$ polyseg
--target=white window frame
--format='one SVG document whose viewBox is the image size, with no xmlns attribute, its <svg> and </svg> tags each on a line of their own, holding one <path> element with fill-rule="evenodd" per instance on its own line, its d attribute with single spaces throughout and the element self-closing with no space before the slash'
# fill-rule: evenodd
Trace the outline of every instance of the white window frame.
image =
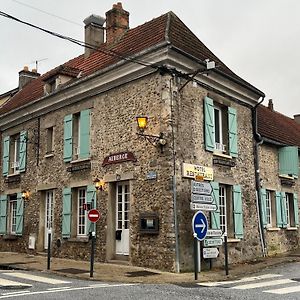
<svg viewBox="0 0 300 300">
<path fill-rule="evenodd" d="M 87 234 L 87 212 L 84 208 L 83 204 L 85 204 L 87 199 L 87 189 L 85 188 L 78 188 L 77 205 L 77 236 L 86 236 Z"/>
<path fill-rule="evenodd" d="M 286 211 L 287 223 L 287 227 L 291 227 L 291 213 L 293 213 L 290 209 L 291 205 L 290 204 L 291 201 L 293 201 L 293 195 L 288 193 L 286 193 L 285 196 L 285 205 Z"/>
<path fill-rule="evenodd" d="M 214 105 L 214 116 L 215 120 L 214 125 L 214 134 L 215 150 L 219 152 L 226 152 L 226 145 L 224 144 L 223 129 L 223 112 L 222 108 Z M 216 133 L 218 132 L 219 137 L 219 141 L 217 143 L 216 137 Z M 216 112 L 218 112 L 218 126 L 215 125 L 217 125 L 216 118 Z"/>
<path fill-rule="evenodd" d="M 19 170 L 20 164 L 19 160 L 20 154 L 20 134 L 16 134 L 18 135 L 12 136 L 13 142 L 13 151 L 9 156 L 10 167 L 12 171 L 11 170 L 10 174 L 19 174 Z"/>
<path fill-rule="evenodd" d="M 227 197 L 226 186 L 224 185 L 219 185 L 219 202 L 220 220 L 220 229 L 221 229 L 223 233 L 228 233 L 227 222 Z"/>
<path fill-rule="evenodd" d="M 73 129 L 73 138 L 76 137 L 76 138 L 75 142 L 73 139 L 74 148 L 73 149 L 73 156 L 75 159 L 76 160 L 78 159 L 80 151 L 80 113 L 75 113 L 77 114 L 73 114 L 73 119 L 74 125 L 72 131 Z"/>
<path fill-rule="evenodd" d="M 16 225 L 17 209 L 17 201 L 16 197 L 10 196 L 9 203 L 9 233 L 12 234 L 16 234 L 16 229 L 17 223 Z"/>
<path fill-rule="evenodd" d="M 270 227 L 272 226 L 272 204 L 271 195 L 271 191 L 267 190 L 266 191 L 266 216 L 267 226 Z"/>
</svg>

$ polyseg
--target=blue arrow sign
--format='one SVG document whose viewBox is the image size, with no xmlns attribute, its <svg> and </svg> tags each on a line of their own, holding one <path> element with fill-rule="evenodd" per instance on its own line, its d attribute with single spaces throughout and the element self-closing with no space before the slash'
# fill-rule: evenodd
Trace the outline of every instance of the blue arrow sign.
<svg viewBox="0 0 300 300">
<path fill-rule="evenodd" d="M 198 211 L 193 217 L 192 224 L 194 236 L 200 241 L 202 241 L 206 236 L 208 228 L 208 222 L 206 217 L 202 211 Z"/>
</svg>

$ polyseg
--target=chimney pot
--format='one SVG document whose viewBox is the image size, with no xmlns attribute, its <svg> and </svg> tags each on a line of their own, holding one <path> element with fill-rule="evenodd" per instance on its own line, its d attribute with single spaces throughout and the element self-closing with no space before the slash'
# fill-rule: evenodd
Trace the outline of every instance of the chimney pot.
<svg viewBox="0 0 300 300">
<path fill-rule="evenodd" d="M 32 69 L 30 72 L 28 66 L 24 66 L 23 71 L 22 69 L 19 73 L 19 90 L 20 90 L 26 85 L 33 80 L 39 77 L 40 75 L 37 71 L 36 69 Z"/>
<path fill-rule="evenodd" d="M 271 99 L 269 99 L 268 103 L 268 107 L 271 111 L 275 111 L 274 110 L 273 100 Z"/>
<path fill-rule="evenodd" d="M 118 4 L 113 4 L 113 5 L 112 9 L 107 12 L 106 13 L 106 40 L 107 44 L 110 44 L 114 42 L 118 39 L 122 37 L 124 34 L 129 28 L 129 12 L 125 11 L 122 6 L 121 2 L 116 3 Z"/>
<path fill-rule="evenodd" d="M 29 71 L 29 70 L 28 66 L 24 66 L 23 71 Z"/>
</svg>

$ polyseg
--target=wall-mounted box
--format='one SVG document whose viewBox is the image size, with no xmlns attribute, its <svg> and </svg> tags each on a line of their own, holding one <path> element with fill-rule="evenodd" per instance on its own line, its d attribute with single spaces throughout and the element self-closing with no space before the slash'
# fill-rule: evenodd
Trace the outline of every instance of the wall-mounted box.
<svg viewBox="0 0 300 300">
<path fill-rule="evenodd" d="M 151 234 L 155 235 L 159 234 L 159 217 L 158 213 L 154 212 L 143 212 L 145 213 L 140 213 L 140 233 L 145 234 Z"/>
</svg>

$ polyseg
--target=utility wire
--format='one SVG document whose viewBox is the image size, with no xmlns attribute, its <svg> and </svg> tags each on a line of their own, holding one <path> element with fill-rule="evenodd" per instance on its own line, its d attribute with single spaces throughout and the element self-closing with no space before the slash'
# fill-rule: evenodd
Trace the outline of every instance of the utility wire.
<svg viewBox="0 0 300 300">
<path fill-rule="evenodd" d="M 114 50 L 110 49 L 101 49 L 94 46 L 88 43 L 60 34 L 38 26 L 28 22 L 24 21 L 6 13 L 2 11 L 0 11 L 0 16 L 2 16 L 20 23 L 31 27 L 64 40 L 67 40 L 71 42 L 80 46 L 84 47 L 103 53 L 107 55 L 113 56 L 132 62 L 148 67 L 153 67 L 151 68 L 159 69 L 159 67 L 154 65 L 150 63 L 135 59 L 129 56 L 128 57 L 121 54 Z"/>
</svg>

